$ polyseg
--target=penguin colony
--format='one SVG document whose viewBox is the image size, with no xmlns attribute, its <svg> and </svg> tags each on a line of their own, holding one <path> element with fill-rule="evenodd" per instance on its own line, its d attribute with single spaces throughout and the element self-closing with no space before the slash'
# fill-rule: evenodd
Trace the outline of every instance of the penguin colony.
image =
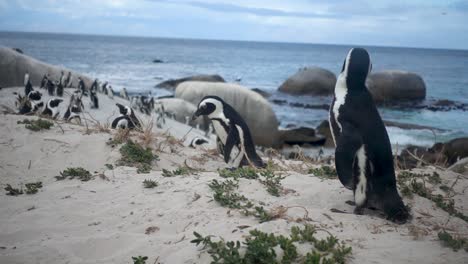
<svg viewBox="0 0 468 264">
<path fill-rule="evenodd" d="M 329 114 L 330 127 L 335 145 L 335 165 L 340 182 L 354 193 L 355 214 L 362 214 L 365 208 L 375 208 L 383 211 L 389 220 L 399 223 L 404 223 L 410 219 L 410 214 L 397 191 L 392 152 L 388 135 L 379 113 L 365 84 L 366 79 L 371 70 L 372 66 L 368 52 L 361 48 L 354 48 L 349 51 L 345 59 L 334 90 L 334 95 Z M 204 115 L 210 120 L 217 138 L 217 145 L 229 168 L 237 168 L 243 166 L 265 167 L 265 164 L 257 153 L 248 125 L 237 111 L 220 97 L 214 96 L 206 96 L 200 101 L 194 114 L 192 120 Z M 111 125 L 113 129 L 141 129 L 141 124 L 135 114 L 134 109 L 149 115 L 155 111 L 158 115 L 158 128 L 165 123 L 165 111 L 162 105 L 155 104 L 153 96 L 147 95 L 129 96 L 124 87 L 118 95 L 130 101 L 130 107 L 117 103 L 120 115 L 114 119 Z M 78 77 L 77 89 L 71 97 L 64 119 L 70 121 L 75 118 L 79 120 L 84 108 L 82 96 L 90 96 L 90 108 L 99 108 L 98 92 L 104 94 L 112 99 L 114 95 L 112 87 L 105 81 L 101 86 L 96 78 L 88 90 L 82 78 Z M 20 114 L 35 113 L 43 106 L 42 114 L 55 119 L 59 116 L 58 106 L 64 99 L 52 98 L 45 104 L 40 101 L 42 94 L 34 90 L 27 72 L 24 79 L 25 96 L 18 95 L 16 103 Z M 62 97 L 64 88 L 72 85 L 70 72 L 66 77 L 62 71 L 59 81 L 53 82 L 49 75 L 44 75 L 40 87 L 46 89 L 49 95 Z M 205 138 L 195 137 L 190 142 L 189 147 L 197 148 L 209 142 Z"/>
</svg>

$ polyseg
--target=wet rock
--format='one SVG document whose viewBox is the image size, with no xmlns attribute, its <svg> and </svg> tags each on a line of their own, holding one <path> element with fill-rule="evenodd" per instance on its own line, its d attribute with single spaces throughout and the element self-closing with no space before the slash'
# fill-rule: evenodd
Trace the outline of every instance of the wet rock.
<svg viewBox="0 0 468 264">
<path fill-rule="evenodd" d="M 333 93 L 336 80 L 335 74 L 328 70 L 317 67 L 309 67 L 300 69 L 297 73 L 290 77 L 279 87 L 279 91 L 290 94 L 297 95 L 329 95 Z"/>
<path fill-rule="evenodd" d="M 265 91 L 258 88 L 252 88 L 251 90 L 259 94 L 263 97 L 265 98 L 269 98 L 271 95 L 271 94 Z"/>
<path fill-rule="evenodd" d="M 173 90 L 181 83 L 189 81 L 193 81 L 214 82 L 222 82 L 224 83 L 225 81 L 221 76 L 217 75 L 194 75 L 196 76 L 191 76 L 179 79 L 171 79 L 160 83 L 155 86 L 157 88 L 161 88 Z"/>
<path fill-rule="evenodd" d="M 280 130 L 280 137 L 281 141 L 285 144 L 292 145 L 301 145 L 308 144 L 314 146 L 322 146 L 325 142 L 326 138 L 322 136 L 315 134 L 315 130 L 311 128 L 303 127 L 287 130 Z"/>
<path fill-rule="evenodd" d="M 324 136 L 326 140 L 325 141 L 324 146 L 326 147 L 333 148 L 335 147 L 331 130 L 330 129 L 329 121 L 327 120 L 325 120 L 320 123 L 320 124 L 316 129 L 316 130 L 320 135 Z"/>
<path fill-rule="evenodd" d="M 421 100 L 425 99 L 426 93 L 426 87 L 422 77 L 414 73 L 404 71 L 392 70 L 388 70 L 386 71 L 378 72 L 370 74 L 367 79 L 366 84 L 376 103 L 382 103 L 396 101 L 406 101 Z"/>
</svg>

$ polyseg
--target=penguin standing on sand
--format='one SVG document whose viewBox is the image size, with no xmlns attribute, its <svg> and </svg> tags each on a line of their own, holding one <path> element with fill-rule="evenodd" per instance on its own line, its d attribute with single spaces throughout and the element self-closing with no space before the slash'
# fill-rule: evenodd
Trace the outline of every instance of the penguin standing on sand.
<svg viewBox="0 0 468 264">
<path fill-rule="evenodd" d="M 97 95 L 97 91 L 92 89 L 90 92 L 90 98 L 91 102 L 90 103 L 91 107 L 89 108 L 94 109 L 98 109 L 99 107 L 99 103 Z"/>
<path fill-rule="evenodd" d="M 79 82 L 78 83 L 78 88 L 82 93 L 83 95 L 87 96 L 85 83 L 84 82 L 81 77 L 78 77 Z"/>
<path fill-rule="evenodd" d="M 95 91 L 95 93 L 98 89 L 98 79 L 96 78 L 93 82 L 91 86 L 90 91 Z"/>
<path fill-rule="evenodd" d="M 43 87 L 45 90 L 47 83 L 47 82 L 49 78 L 48 74 L 45 74 L 42 79 L 41 82 L 40 86 L 41 90 Z"/>
<path fill-rule="evenodd" d="M 63 71 L 61 71 L 61 75 L 59 79 L 59 82 L 62 86 L 62 88 L 65 84 L 66 86 L 65 80 L 65 76 Z"/>
<path fill-rule="evenodd" d="M 33 92 L 33 87 L 30 81 L 29 72 L 26 72 L 25 75 L 24 79 L 25 91 L 25 96 L 29 96 L 28 95 L 32 90 Z"/>
<path fill-rule="evenodd" d="M 63 97 L 64 89 L 62 82 L 56 82 L 56 95 L 60 97 Z"/>
<path fill-rule="evenodd" d="M 132 108 L 128 107 L 129 106 L 124 106 L 118 103 L 116 104 L 118 107 L 121 115 L 114 119 L 111 125 L 113 129 L 119 128 L 126 129 L 141 128 L 141 125 Z"/>
<path fill-rule="evenodd" d="M 59 104 L 64 100 L 62 99 L 50 99 L 45 106 L 44 111 L 43 109 L 42 115 L 48 116 L 54 119 L 59 115 L 59 111 L 58 108 Z"/>
<path fill-rule="evenodd" d="M 71 72 L 69 71 L 67 75 L 63 84 L 65 88 L 70 87 L 72 87 L 72 85 Z"/>
<path fill-rule="evenodd" d="M 81 119 L 80 114 L 83 112 L 84 106 L 81 99 L 81 93 L 75 93 L 70 97 L 70 101 L 66 111 L 64 115 L 64 119 L 68 122 L 69 122 L 73 119 L 77 119 L 79 123 L 81 123 Z"/>
<path fill-rule="evenodd" d="M 129 100 L 129 97 L 126 89 L 125 87 L 121 89 L 120 93 L 120 97 L 125 98 L 123 99 Z"/>
<path fill-rule="evenodd" d="M 192 119 L 195 119 L 200 116 L 207 116 L 212 122 L 216 133 L 224 146 L 224 160 L 231 167 L 236 168 L 245 165 L 253 165 L 257 167 L 263 167 L 265 166 L 261 158 L 257 155 L 250 131 L 246 123 L 233 107 L 223 101 L 220 97 L 214 96 L 206 96 L 199 102 L 197 111 L 194 114 Z"/>
<path fill-rule="evenodd" d="M 405 223 L 409 217 L 409 213 L 397 191 L 392 152 L 388 134 L 371 96 L 365 84 L 367 76 L 371 70 L 370 56 L 365 49 L 355 48 L 350 50 L 344 62 L 341 73 L 338 78 L 335 88 L 333 102 L 330 108 L 330 126 L 335 144 L 335 163 L 339 179 L 345 187 L 354 191 L 355 205 L 355 213 L 362 214 L 364 207 L 372 207 L 383 210 L 389 220 L 399 223 Z"/>
<path fill-rule="evenodd" d="M 54 95 L 55 87 L 54 83 L 49 79 L 47 79 L 47 83 L 46 84 L 49 96 L 53 96 Z"/>
<path fill-rule="evenodd" d="M 108 85 L 107 88 L 107 94 L 110 99 L 113 99 L 114 93 L 113 89 L 111 85 Z"/>
</svg>

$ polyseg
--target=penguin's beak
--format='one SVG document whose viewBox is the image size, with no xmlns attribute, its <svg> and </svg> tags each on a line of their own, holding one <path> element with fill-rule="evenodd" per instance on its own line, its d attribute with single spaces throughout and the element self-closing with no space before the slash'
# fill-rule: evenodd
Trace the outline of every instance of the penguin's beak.
<svg viewBox="0 0 468 264">
<path fill-rule="evenodd" d="M 200 109 L 196 109 L 198 110 L 193 114 L 192 119 L 192 121 L 196 120 L 200 115 Z"/>
</svg>

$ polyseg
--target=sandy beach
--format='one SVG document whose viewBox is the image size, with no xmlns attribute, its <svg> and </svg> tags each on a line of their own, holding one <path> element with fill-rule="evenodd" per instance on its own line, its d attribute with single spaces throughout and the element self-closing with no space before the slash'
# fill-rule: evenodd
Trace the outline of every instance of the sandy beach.
<svg viewBox="0 0 468 264">
<path fill-rule="evenodd" d="M 158 159 L 152 163 L 150 173 L 137 173 L 137 167 L 118 166 L 120 144 L 106 144 L 119 132 L 105 128 L 107 123 L 118 114 L 116 102 L 128 104 L 125 100 L 99 95 L 101 109 L 88 109 L 89 101 L 83 101 L 88 112 L 81 125 L 58 122 L 49 130 L 34 132 L 17 123 L 25 118 L 34 119 L 38 117 L 2 113 L 0 119 L 0 233 L 0 263 L 132 263 L 132 257 L 148 255 L 148 263 L 210 263 L 212 259 L 205 249 L 192 243 L 194 231 L 204 235 L 214 235 L 213 239 L 244 240 L 250 231 L 255 229 L 276 234 L 288 234 L 292 226 L 311 224 L 332 234 L 352 248 L 352 254 L 346 259 L 348 263 L 466 263 L 468 255 L 463 249 L 456 251 L 442 245 L 437 235 L 442 229 L 455 236 L 467 237 L 468 231 L 467 222 L 442 210 L 431 200 L 415 195 L 404 200 L 411 208 L 413 218 L 409 223 L 398 225 L 384 219 L 380 213 L 370 211 L 363 215 L 352 214 L 353 207 L 344 202 L 353 199 L 352 192 L 344 188 L 337 179 L 328 179 L 309 173 L 309 169 L 324 166 L 324 162 L 311 162 L 296 160 L 287 160 L 280 156 L 262 154 L 263 159 L 275 165 L 275 173 L 282 174 L 280 197 L 268 193 L 260 181 L 240 178 L 237 191 L 256 204 L 261 204 L 269 213 L 283 209 L 277 218 L 262 223 L 253 216 L 245 216 L 239 210 L 223 207 L 213 199 L 213 192 L 208 185 L 213 180 L 224 181 L 217 170 L 227 167 L 222 158 L 215 151 L 214 137 L 202 150 L 188 147 L 191 138 L 205 133 L 170 119 L 160 128 L 154 127 L 146 134 L 135 131 L 131 132 L 130 139 L 150 147 Z M 463 214 L 468 214 L 468 182 L 465 176 L 431 166 L 415 169 L 414 173 L 438 173 L 442 182 L 427 186 L 436 193 L 447 195 L 438 188 L 443 185 L 453 187 L 449 193 L 457 210 Z M 56 176 L 69 167 L 82 167 L 91 172 L 93 178 L 87 182 L 76 179 L 56 180 Z M 43 187 L 36 194 L 8 195 L 3 190 L 7 184 L 19 188 L 30 182 L 42 182 Z M 20 92 L 24 88 L 5 88 L 0 91 L 0 104 L 14 109 L 14 92 Z M 174 170 L 181 167 L 191 168 L 188 174 L 165 177 L 162 170 Z M 144 188 L 143 183 L 146 179 L 155 180 L 159 185 L 152 189 Z M 138 113 L 145 127 L 155 118 Z M 68 102 L 66 94 L 61 114 Z M 67 88 L 67 95 L 73 90 Z"/>
</svg>

